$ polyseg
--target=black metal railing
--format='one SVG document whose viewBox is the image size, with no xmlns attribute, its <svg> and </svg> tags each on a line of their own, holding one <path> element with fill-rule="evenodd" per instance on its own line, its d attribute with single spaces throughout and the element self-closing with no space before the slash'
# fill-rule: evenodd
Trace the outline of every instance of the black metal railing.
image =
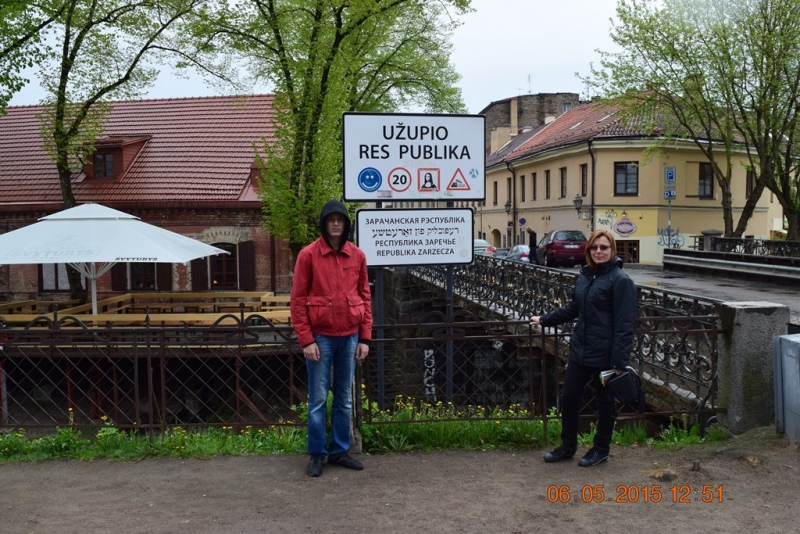
<svg viewBox="0 0 800 534">
<path fill-rule="evenodd" d="M 793 258 L 800 258 L 800 241 L 770 240 L 746 238 L 711 237 L 711 251 L 716 252 L 722 252 L 764 256 L 788 257 Z"/>
<path fill-rule="evenodd" d="M 561 306 L 569 300 L 575 284 L 577 273 L 563 270 L 478 256 L 473 264 L 454 266 L 454 295 L 464 301 L 465 306 L 477 309 L 490 310 L 511 318 L 525 318 L 546 312 Z M 716 315 L 716 305 L 718 300 L 680 292 L 671 291 L 645 286 L 637 286 L 638 307 L 656 306 L 666 314 L 681 316 L 697 315 L 708 316 Z M 447 267 L 429 265 L 408 268 L 409 272 L 423 282 L 433 285 L 440 292 L 446 287 Z"/>
</svg>

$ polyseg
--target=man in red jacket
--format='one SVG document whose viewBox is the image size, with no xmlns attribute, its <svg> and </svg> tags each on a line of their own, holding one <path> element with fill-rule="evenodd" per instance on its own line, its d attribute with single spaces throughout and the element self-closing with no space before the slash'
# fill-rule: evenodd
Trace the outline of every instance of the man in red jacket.
<svg viewBox="0 0 800 534">
<path fill-rule="evenodd" d="M 346 207 L 341 201 L 331 200 L 322 208 L 319 224 L 321 236 L 301 251 L 296 260 L 290 303 L 292 324 L 307 362 L 309 390 L 308 413 L 308 452 L 310 459 L 306 473 L 313 477 L 320 477 L 325 457 L 329 463 L 356 470 L 363 470 L 363 464 L 349 455 L 352 401 L 351 392 L 356 360 L 367 358 L 372 326 L 371 299 L 365 253 L 348 240 L 351 225 Z M 329 388 L 333 393 L 330 440 L 326 438 L 327 396 Z M 333 383 L 331 388 L 331 370 L 333 368 Z"/>
</svg>

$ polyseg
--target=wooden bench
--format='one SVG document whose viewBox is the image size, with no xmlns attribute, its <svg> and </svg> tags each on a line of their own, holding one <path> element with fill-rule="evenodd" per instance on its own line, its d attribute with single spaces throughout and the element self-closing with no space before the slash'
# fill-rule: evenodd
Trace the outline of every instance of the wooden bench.
<svg viewBox="0 0 800 534">
<path fill-rule="evenodd" d="M 124 295 L 98 300 L 97 305 L 98 313 L 108 313 L 123 312 L 130 308 L 133 304 L 129 293 Z M 75 314 L 91 313 L 92 309 L 92 305 L 90 302 L 82 305 L 75 306 L 61 310 L 59 314 L 77 315 Z"/>
<path fill-rule="evenodd" d="M 280 309 L 289 309 L 290 299 L 290 295 L 272 295 L 266 296 L 261 298 L 261 311 L 266 311 Z"/>
<path fill-rule="evenodd" d="M 228 311 L 235 312 L 239 310 L 239 303 L 244 304 L 246 310 L 256 311 L 260 310 L 261 299 L 272 294 L 260 292 L 244 292 L 211 291 L 207 292 L 180 292 L 131 294 L 135 309 L 144 310 L 149 306 L 151 310 L 169 310 L 174 311 L 179 308 L 186 312 L 191 310 L 200 311 Z"/>
<path fill-rule="evenodd" d="M 16 301 L 0 303 L 0 315 L 6 314 L 25 313 L 30 313 L 34 307 L 35 308 L 38 301 L 34 300 L 26 300 L 22 301 Z"/>
</svg>

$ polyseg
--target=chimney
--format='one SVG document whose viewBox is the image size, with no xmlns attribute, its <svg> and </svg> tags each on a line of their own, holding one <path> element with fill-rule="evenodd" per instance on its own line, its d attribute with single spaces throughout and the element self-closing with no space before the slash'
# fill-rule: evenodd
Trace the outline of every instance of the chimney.
<svg viewBox="0 0 800 534">
<path fill-rule="evenodd" d="M 518 129 L 518 116 L 519 110 L 518 101 L 517 97 L 512 97 L 509 104 L 510 125 L 510 131 L 515 133 Z"/>
<path fill-rule="evenodd" d="M 492 129 L 490 135 L 490 153 L 494 152 L 506 144 L 513 137 L 508 127 L 498 127 Z"/>
</svg>

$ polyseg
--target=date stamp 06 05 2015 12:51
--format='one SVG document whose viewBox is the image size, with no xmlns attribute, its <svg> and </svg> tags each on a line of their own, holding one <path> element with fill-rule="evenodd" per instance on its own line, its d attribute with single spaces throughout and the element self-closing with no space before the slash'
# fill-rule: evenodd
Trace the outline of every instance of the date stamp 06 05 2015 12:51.
<svg viewBox="0 0 800 534">
<path fill-rule="evenodd" d="M 579 488 L 572 488 L 567 485 L 551 485 L 547 487 L 547 500 L 551 503 L 565 503 L 569 502 L 598 503 L 610 501 L 620 503 L 655 503 L 664 502 L 676 504 L 705 503 L 723 503 L 723 485 L 706 485 L 700 486 L 682 485 L 662 486 L 657 484 L 651 485 L 617 485 L 615 492 L 607 492 L 605 486 L 601 485 L 585 485 Z"/>
</svg>

